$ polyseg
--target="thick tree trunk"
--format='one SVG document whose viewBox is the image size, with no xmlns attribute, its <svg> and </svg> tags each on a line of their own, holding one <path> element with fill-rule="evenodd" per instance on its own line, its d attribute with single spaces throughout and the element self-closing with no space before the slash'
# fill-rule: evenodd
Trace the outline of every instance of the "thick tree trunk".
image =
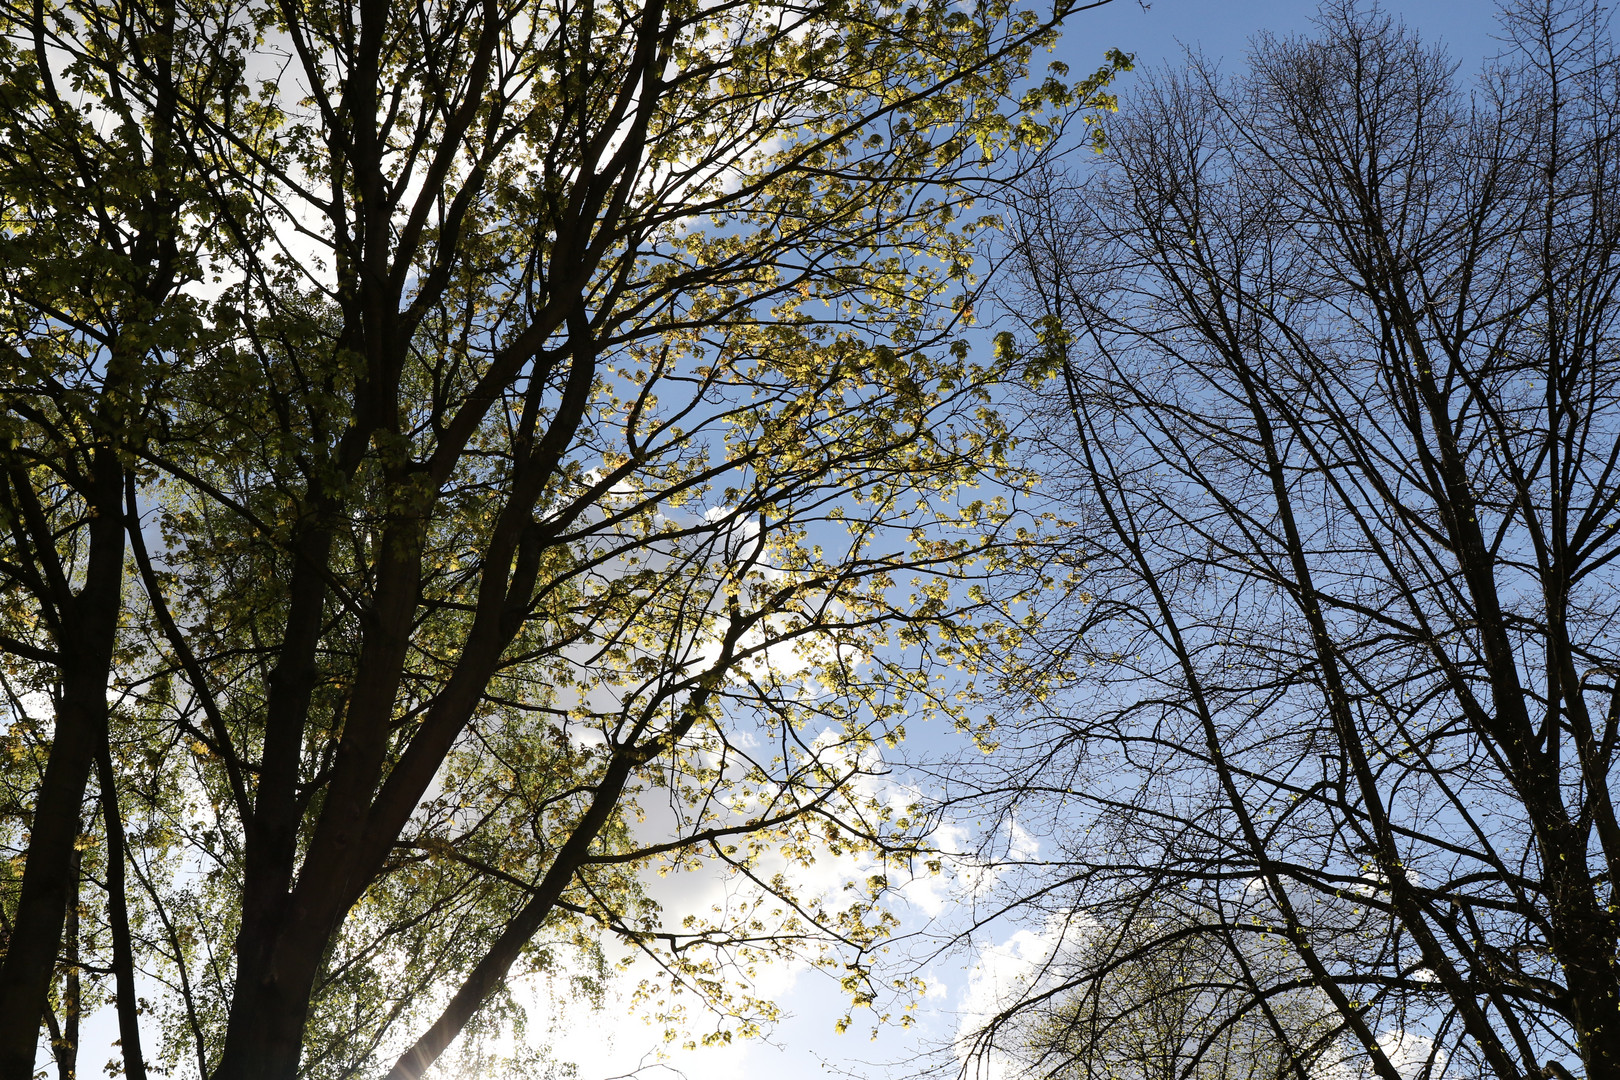
<svg viewBox="0 0 1620 1080">
<path fill-rule="evenodd" d="M 330 533 L 314 526 L 300 539 L 290 590 L 293 599 L 277 666 L 270 679 L 262 763 L 252 819 L 248 823 L 242 917 L 236 940 L 236 974 L 222 1055 L 212 1075 L 215 1080 L 289 1080 L 296 1075 L 311 990 L 320 955 L 291 956 L 285 942 L 295 931 L 291 897 L 296 861 L 300 810 L 295 789 L 315 674 L 315 656 L 326 589 L 323 576 L 330 545 Z"/>
<path fill-rule="evenodd" d="M 90 526 L 90 547 L 83 588 L 64 605 L 64 626 L 59 648 L 62 689 L 49 758 L 32 819 L 16 919 L 0 976 L 0 1080 L 33 1080 L 36 1049 L 52 978 L 61 946 L 67 909 L 76 888 L 75 856 L 84 796 L 96 749 L 106 737 L 108 717 L 107 692 L 114 640 L 121 608 L 124 537 L 121 507 L 122 469 L 111 449 L 101 449 L 95 454 L 96 516 Z"/>
<path fill-rule="evenodd" d="M 0 1080 L 32 1080 L 43 1013 L 62 940 L 66 910 L 73 887 L 73 850 L 79 831 L 79 813 L 90 768 L 98 725 L 105 722 L 105 691 L 97 687 L 100 715 L 83 692 L 66 691 L 57 713 L 55 737 L 32 822 L 17 913 L 0 978 Z"/>
<path fill-rule="evenodd" d="M 289 955 L 296 950 L 275 947 L 275 943 L 269 942 L 251 954 L 240 954 L 224 1051 L 212 1074 L 212 1080 L 293 1080 L 297 1075 L 312 988 L 320 955 Z"/>
</svg>

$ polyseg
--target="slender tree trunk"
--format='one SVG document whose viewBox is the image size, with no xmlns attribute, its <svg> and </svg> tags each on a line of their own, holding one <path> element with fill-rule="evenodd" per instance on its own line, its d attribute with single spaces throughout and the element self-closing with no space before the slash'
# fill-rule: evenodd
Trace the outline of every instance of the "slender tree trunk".
<svg viewBox="0 0 1620 1080">
<path fill-rule="evenodd" d="M 76 1080 L 80 1034 L 80 1017 L 82 1005 L 82 991 L 80 971 L 80 927 L 79 906 L 82 871 L 82 851 L 75 845 L 72 860 L 72 875 L 73 883 L 66 913 L 64 935 L 64 972 L 62 1002 L 62 1032 L 55 1049 L 61 1080 Z"/>
<path fill-rule="evenodd" d="M 108 901 L 108 919 L 112 938 L 117 1017 L 119 1024 L 119 1042 L 124 1065 L 125 1080 L 147 1080 L 141 1045 L 134 974 L 133 947 L 129 923 L 125 882 L 125 840 L 109 743 L 105 737 L 98 746 L 97 767 L 107 848 L 106 882 Z"/>
</svg>

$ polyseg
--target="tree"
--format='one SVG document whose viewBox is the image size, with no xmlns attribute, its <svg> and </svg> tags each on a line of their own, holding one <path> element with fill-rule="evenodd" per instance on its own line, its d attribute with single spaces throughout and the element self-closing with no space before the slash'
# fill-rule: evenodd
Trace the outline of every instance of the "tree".
<svg viewBox="0 0 1620 1080">
<path fill-rule="evenodd" d="M 1465 90 L 1446 56 L 1376 10 L 1348 3 L 1324 8 L 1315 38 L 1259 37 L 1243 74 L 1226 78 L 1200 57 L 1147 81 L 1111 132 L 1108 158 L 1083 180 L 1050 174 L 1026 193 L 1016 234 L 1028 362 L 1054 372 L 1031 417 L 1059 518 L 1043 572 L 1065 591 L 1022 675 L 1055 693 L 1003 728 L 1004 780 L 975 794 L 1018 803 L 1021 825 L 1054 837 L 1036 901 L 1089 913 L 1130 957 L 1221 956 L 1221 1003 L 1205 1022 L 1269 1028 L 1281 1075 L 1305 1078 L 1336 1066 L 1379 1076 L 1614 1077 L 1620 1068 L 1620 1000 L 1615 897 L 1620 841 L 1611 795 L 1620 704 L 1615 562 L 1620 550 L 1619 172 L 1620 81 L 1604 12 L 1590 4 L 1529 0 L 1502 15 L 1504 52 Z M 1075 962 L 1043 998 L 1085 1022 L 1145 1013 L 1135 997 L 1107 997 L 1117 960 Z M 1024 1046 L 1053 1072 L 1084 1073 L 1096 1040 L 1073 1024 Z M 1307 993 L 1320 1002 L 1337 1042 L 1303 1039 L 1278 1006 Z M 1202 1075 L 1222 1049 L 1215 1026 L 1178 1075 Z M 983 1046 L 1018 1038 L 1017 1002 L 982 1032 Z M 1169 896 L 1177 918 L 1155 917 Z"/>
<path fill-rule="evenodd" d="M 1330 1006 L 1307 986 L 1280 986 L 1263 1013 L 1246 1006 L 1254 981 L 1276 977 L 1271 960 L 1262 950 L 1235 951 L 1236 943 L 1205 931 L 1197 912 L 1182 910 L 1173 895 L 1143 898 L 1136 907 L 1104 925 L 1088 915 L 1066 920 L 1050 954 L 1024 982 L 1019 1009 L 1001 1020 L 996 1040 L 1034 1075 L 1121 1080 L 1267 1080 L 1290 1072 L 1289 1052 L 1297 1052 L 1313 1069 L 1325 1064 L 1338 1035 Z"/>
<path fill-rule="evenodd" d="M 996 369 L 972 362 L 959 332 L 970 312 L 975 226 L 961 215 L 1108 79 L 1018 81 L 1071 6 L 1043 15 L 1010 4 L 581 2 L 65 3 L 0 5 L 5 474 L 6 834 L 15 854 L 1 893 L 0 1078 L 32 1077 L 37 1034 L 68 984 L 117 1001 L 125 1075 L 144 1076 L 141 978 L 166 984 L 165 1060 L 216 1078 L 422 1074 L 469 1025 L 496 1023 L 508 972 L 545 963 L 551 945 L 617 933 L 724 1009 L 722 966 L 819 938 L 869 948 L 886 930 L 870 903 L 796 895 L 790 869 L 824 849 L 905 852 L 911 826 L 856 781 L 874 768 L 870 745 L 930 697 L 928 679 L 898 666 L 896 650 L 974 615 L 945 584 L 983 557 L 995 513 L 951 494 L 997 463 L 1006 436 L 984 404 Z M 665 926 L 637 875 L 702 859 L 724 863 L 757 887 L 738 918 Z M 858 952 L 847 985 L 866 997 Z"/>
</svg>

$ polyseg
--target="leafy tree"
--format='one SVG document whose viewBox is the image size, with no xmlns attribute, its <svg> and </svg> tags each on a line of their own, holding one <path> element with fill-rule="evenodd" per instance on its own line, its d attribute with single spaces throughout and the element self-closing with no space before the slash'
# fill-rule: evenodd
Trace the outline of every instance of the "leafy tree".
<svg viewBox="0 0 1620 1080">
<path fill-rule="evenodd" d="M 735 997 L 723 970 L 814 940 L 855 946 L 846 982 L 857 1003 L 872 1000 L 861 957 L 887 930 L 869 889 L 846 899 L 799 894 L 792 872 L 822 851 L 904 854 L 915 832 L 870 783 L 877 739 L 899 737 L 902 718 L 950 704 L 896 657 L 935 633 L 998 633 L 949 583 L 990 557 L 997 510 L 954 495 L 1000 461 L 1007 437 L 986 404 L 997 367 L 973 362 L 961 333 L 973 299 L 974 199 L 1013 175 L 1109 78 L 1022 80 L 1070 6 L 1043 15 L 1002 0 L 974 6 L 836 0 L 812 4 L 470 0 L 337 4 L 71 0 L 0 6 L 4 448 L 5 833 L 14 853 L 1 894 L 0 1078 L 30 1078 L 43 1017 L 71 1074 L 73 1039 L 54 1014 L 116 1000 L 125 1075 L 143 1077 L 151 1034 L 136 975 L 160 981 L 162 1063 L 217 1078 L 423 1074 L 460 1034 L 505 1023 L 507 977 L 613 932 L 747 1028 L 769 1005 Z M 706 859 L 753 883 L 738 911 L 668 925 L 639 885 L 645 869 L 680 871 Z"/>
<path fill-rule="evenodd" d="M 1067 590 L 1031 663 L 1057 693 L 1001 732 L 1009 757 L 998 795 L 1034 831 L 1044 807 L 1059 869 L 1033 896 L 1089 913 L 1143 962 L 1169 963 L 1186 953 L 1224 957 L 1222 1020 L 1271 1028 L 1277 1075 L 1323 1075 L 1322 1042 L 1275 1015 L 1278 1003 L 1308 990 L 1323 1005 L 1351 1069 L 1392 1080 L 1419 1075 L 1614 1077 L 1620 1066 L 1620 989 L 1615 898 L 1620 842 L 1611 796 L 1620 705 L 1615 629 L 1620 387 L 1617 334 L 1620 77 L 1604 13 L 1591 4 L 1533 0 L 1504 12 L 1502 55 L 1466 90 L 1445 55 L 1374 9 L 1344 3 L 1324 9 L 1315 38 L 1258 38 L 1245 72 L 1226 78 L 1201 59 L 1148 81 L 1115 128 L 1109 158 L 1083 181 L 1051 175 L 1025 199 L 1018 235 L 1029 352 L 1055 372 L 1035 415 L 1060 517 L 1045 573 Z M 1114 965 L 1086 963 L 1049 999 L 1089 1023 L 1126 1014 L 1150 1025 L 1157 995 L 1108 995 Z M 1023 1049 L 1083 1071 L 1094 1041 L 1085 1029 L 1061 1028 Z M 1220 1065 L 1213 1040 L 1175 1070 L 1188 1077 Z M 1017 1042 L 1016 1003 L 983 1036 Z M 1169 896 L 1178 918 L 1155 918 Z"/>
<path fill-rule="evenodd" d="M 1331 1007 L 1308 984 L 1277 978 L 1269 953 L 1207 932 L 1196 912 L 1181 911 L 1173 896 L 1147 899 L 1106 926 L 1087 916 L 1069 920 L 1059 943 L 1026 986 L 1020 1009 L 1002 1019 L 997 1039 L 1016 1048 L 1017 1056 L 1033 1075 L 1104 1080 L 1266 1080 L 1290 1072 L 1289 1051 L 1297 1046 L 1312 1073 L 1335 1063 L 1338 1039 Z M 1252 986 L 1264 978 L 1272 990 L 1265 1009 L 1252 1008 Z"/>
</svg>

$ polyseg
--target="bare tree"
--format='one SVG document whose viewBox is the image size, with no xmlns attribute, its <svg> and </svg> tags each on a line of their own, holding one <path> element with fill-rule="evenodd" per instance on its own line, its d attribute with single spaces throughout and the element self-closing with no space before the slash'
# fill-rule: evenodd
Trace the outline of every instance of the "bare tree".
<svg viewBox="0 0 1620 1080">
<path fill-rule="evenodd" d="M 1098 992 L 1133 964 L 1194 951 L 1224 957 L 1202 1040 L 1181 1056 L 1176 1075 L 1200 1075 L 1231 1025 L 1261 1023 L 1279 1049 L 1274 1074 L 1306 1078 L 1337 1066 L 1380 1076 L 1620 1076 L 1620 991 L 1615 914 L 1620 832 L 1610 794 L 1620 713 L 1620 301 L 1620 78 L 1603 11 L 1588 3 L 1530 0 L 1502 15 L 1503 52 L 1466 88 L 1444 54 L 1373 8 L 1329 5 L 1313 39 L 1257 38 L 1246 73 L 1229 79 L 1200 58 L 1149 79 L 1113 129 L 1108 159 L 1083 180 L 1048 176 L 1020 206 L 1017 255 L 1030 362 L 1054 372 L 1033 414 L 1058 514 L 1067 520 L 1042 569 L 1067 591 L 1020 674 L 1031 686 L 1067 688 L 1001 729 L 1009 763 L 1003 782 L 962 796 L 1016 804 L 1024 828 L 1046 827 L 1057 851 L 1022 888 L 1039 903 L 1089 914 L 1114 947 L 1060 950 L 1051 972 L 982 1031 L 980 1049 L 1022 1041 L 1046 1075 L 1100 1075 L 1099 1031 L 1153 999 Z M 1030 1044 L 1029 1010 L 1066 1019 Z"/>
</svg>

